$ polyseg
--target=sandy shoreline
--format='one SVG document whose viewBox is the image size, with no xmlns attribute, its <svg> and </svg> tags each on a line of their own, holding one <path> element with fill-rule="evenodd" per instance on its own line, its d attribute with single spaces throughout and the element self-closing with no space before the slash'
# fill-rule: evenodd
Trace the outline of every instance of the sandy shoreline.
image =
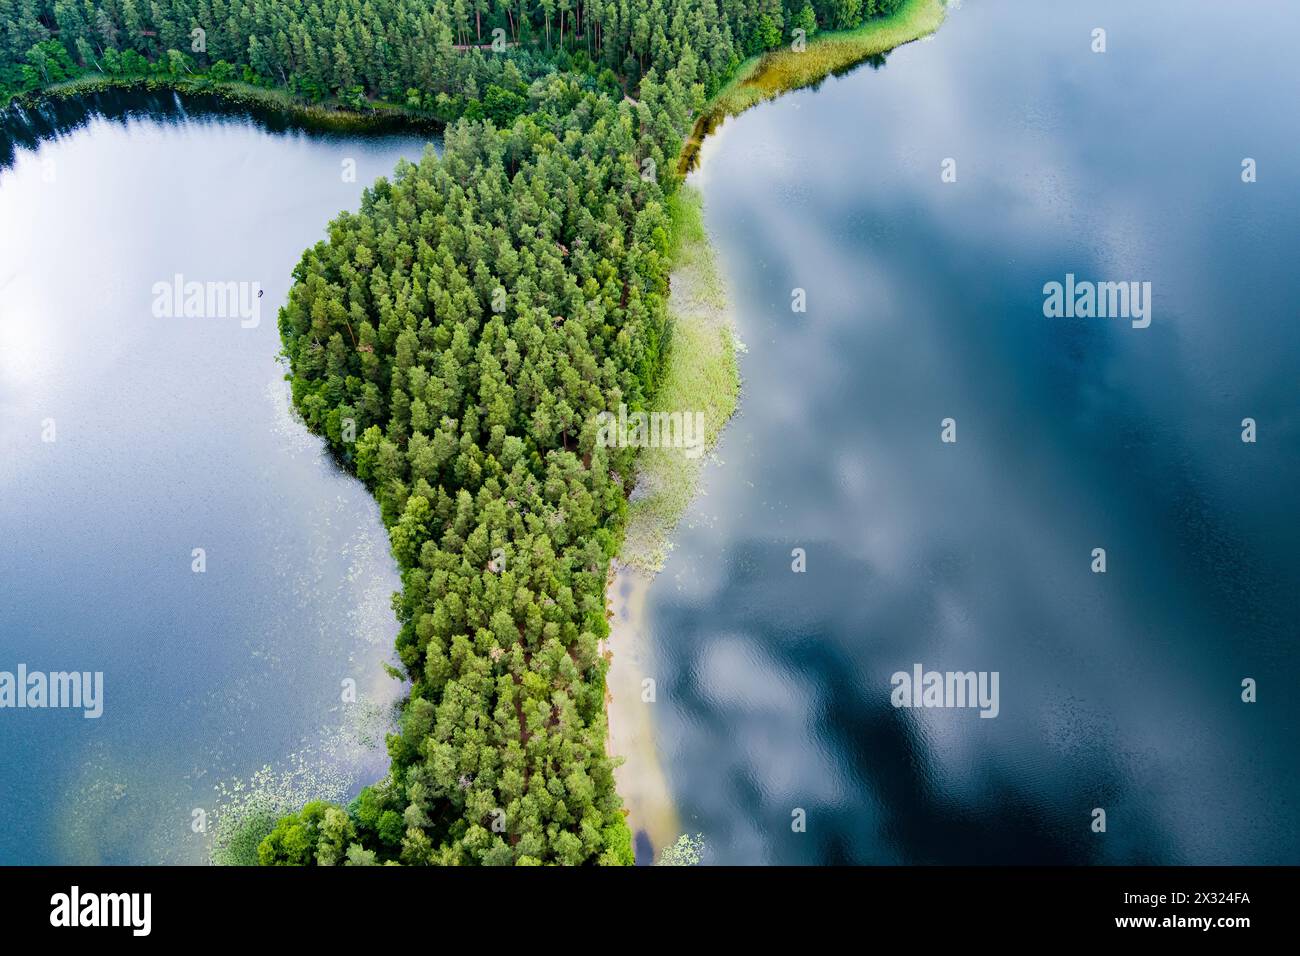
<svg viewBox="0 0 1300 956">
<path fill-rule="evenodd" d="M 645 616 L 645 603 L 651 584 L 670 553 L 672 533 L 698 491 L 701 473 L 725 425 L 736 408 L 740 385 L 733 317 L 703 217 L 703 200 L 698 190 L 683 183 L 673 201 L 675 243 L 668 310 L 673 327 L 673 349 L 652 411 L 703 413 L 703 455 L 687 456 L 681 447 L 643 448 L 638 461 L 637 487 L 629 507 L 628 524 L 619 557 L 611 563 L 606 585 L 606 614 L 611 632 L 602 651 L 611 663 L 606 676 L 607 753 L 625 760 L 615 771 L 617 789 L 624 802 L 639 862 L 650 862 L 682 835 L 655 732 L 655 707 L 647 681 L 657 680 L 656 651 Z M 661 696 L 665 688 L 655 685 L 654 695 Z"/>
<path fill-rule="evenodd" d="M 653 577 L 632 567 L 613 562 L 606 588 L 606 611 L 611 631 L 605 652 L 611 664 L 606 676 L 607 752 L 625 759 L 615 770 L 616 787 L 625 804 L 639 864 L 653 861 L 665 846 L 671 845 L 682 831 L 665 774 L 654 723 L 654 706 L 644 681 L 655 680 L 656 664 L 653 643 L 649 640 L 644 617 L 644 603 Z"/>
</svg>

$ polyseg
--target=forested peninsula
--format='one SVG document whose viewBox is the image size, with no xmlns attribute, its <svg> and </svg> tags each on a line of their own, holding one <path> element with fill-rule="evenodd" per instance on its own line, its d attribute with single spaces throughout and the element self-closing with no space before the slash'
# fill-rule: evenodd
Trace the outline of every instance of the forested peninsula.
<svg viewBox="0 0 1300 956">
<path fill-rule="evenodd" d="M 636 449 L 600 447 L 598 413 L 652 407 L 676 359 L 668 296 L 674 254 L 691 204 L 680 199 L 682 149 L 701 118 L 762 96 L 776 66 L 818 51 L 821 30 L 842 47 L 789 82 L 800 86 L 846 63 L 846 41 L 862 57 L 932 31 L 943 15 L 940 0 L 429 0 L 0 0 L 0 104 L 120 83 L 217 90 L 346 116 L 390 110 L 445 126 L 444 149 L 375 182 L 356 212 L 342 212 L 300 261 L 279 324 L 296 409 L 378 500 L 403 582 L 395 601 L 401 674 L 411 682 L 397 731 L 388 738 L 391 772 L 345 808 L 316 802 L 279 820 L 256 848 L 263 864 L 631 864 L 634 851 L 605 745 L 605 589 L 608 567 L 622 545 L 636 473 Z"/>
</svg>

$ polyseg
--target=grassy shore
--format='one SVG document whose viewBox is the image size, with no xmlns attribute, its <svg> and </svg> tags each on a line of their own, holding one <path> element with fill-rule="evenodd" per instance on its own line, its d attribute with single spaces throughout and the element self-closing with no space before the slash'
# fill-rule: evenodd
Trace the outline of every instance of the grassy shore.
<svg viewBox="0 0 1300 956">
<path fill-rule="evenodd" d="M 672 331 L 665 376 L 651 411 L 704 413 L 704 447 L 711 450 L 736 407 L 740 384 L 734 335 L 725 287 L 703 222 L 703 196 L 692 187 L 684 184 L 669 201 L 672 215 L 673 259 L 669 313 Z M 705 457 L 688 458 L 681 448 L 643 448 L 638 461 L 638 483 L 632 499 L 621 561 L 653 576 L 662 566 L 668 552 L 670 535 L 695 493 Z"/>
<path fill-rule="evenodd" d="M 630 506 L 624 541 L 606 584 L 606 604 L 610 633 L 602 648 L 610 664 L 606 675 L 607 753 L 617 756 L 616 785 L 635 834 L 643 835 L 657 854 L 674 843 L 681 831 L 671 790 L 661 759 L 653 711 L 642 699 L 644 681 L 657 673 L 656 648 L 644 619 L 644 605 L 652 582 L 668 555 L 672 533 L 697 491 L 706 457 L 688 458 L 680 448 L 651 447 L 642 449 L 638 458 L 638 482 Z M 672 331 L 664 378 L 651 411 L 704 411 L 704 446 L 711 450 L 736 407 L 740 383 L 733 326 L 726 292 L 703 219 L 703 198 L 699 191 L 684 183 L 670 200 L 673 239 L 671 291 L 668 308 Z"/>
<path fill-rule="evenodd" d="M 679 170 L 685 174 L 695 166 L 703 140 L 727 117 L 734 116 L 765 100 L 776 98 L 786 92 L 817 84 L 827 76 L 848 69 L 870 58 L 935 32 L 945 17 L 944 0 L 907 0 L 892 16 L 870 20 L 853 30 L 817 33 L 809 39 L 803 52 L 796 53 L 790 47 L 783 47 L 746 61 L 731 81 L 712 99 L 699 116 L 679 158 Z"/>
<path fill-rule="evenodd" d="M 705 447 L 711 450 L 737 405 L 740 383 L 734 330 L 723 278 L 719 272 L 703 219 L 703 196 L 685 184 L 671 200 L 674 248 L 669 311 L 672 333 L 666 375 L 651 411 L 705 413 Z M 785 48 L 751 59 L 703 110 L 678 160 L 683 173 L 693 166 L 704 138 L 724 119 L 785 92 L 812 85 L 863 60 L 934 32 L 945 18 L 944 0 L 907 0 L 893 16 L 871 20 L 855 30 L 815 35 L 801 54 Z M 704 458 L 691 459 L 675 448 L 646 448 L 639 458 L 637 488 L 630 506 L 629 521 L 620 561 L 652 576 L 661 568 L 668 554 L 672 532 L 696 492 Z"/>
</svg>

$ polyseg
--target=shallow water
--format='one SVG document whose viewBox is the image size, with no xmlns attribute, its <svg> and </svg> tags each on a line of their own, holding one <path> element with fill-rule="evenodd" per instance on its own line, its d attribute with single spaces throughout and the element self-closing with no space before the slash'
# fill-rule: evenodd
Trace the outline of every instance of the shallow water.
<svg viewBox="0 0 1300 956">
<path fill-rule="evenodd" d="M 745 344 L 742 405 L 645 605 L 656 734 L 682 830 L 702 834 L 713 863 L 1293 863 L 1300 859 L 1297 617 L 1300 575 L 1297 257 L 1300 185 L 1296 8 L 1276 1 L 1241 11 L 1171 3 L 1063 5 L 966 1 L 931 40 L 729 120 L 706 144 L 698 174 Z M 999 672 L 999 716 L 982 720 L 976 710 L 893 708 L 891 675 L 919 663 L 929 670 Z M 1081 279 L 1152 282 L 1152 320 L 1045 318 L 1043 286 L 1070 273 Z M 1242 183 L 1242 158 L 1257 160 L 1258 182 Z M 1107 29 L 1107 53 L 1091 52 L 1093 28 Z M 1242 679 L 1258 680 L 1258 702 L 1242 702 Z M 1107 573 L 1092 573 L 1093 548 L 1107 550 Z M 1257 420 L 1258 441 L 1242 443 L 1243 418 Z M 957 442 L 941 442 L 942 419 L 955 419 Z M 792 572 L 793 548 L 806 550 L 806 573 Z M 793 289 L 806 291 L 807 312 L 792 312 Z M 956 182 L 940 181 L 946 158 L 956 159 Z M 1093 832 L 1094 809 L 1106 810 L 1106 832 Z"/>
<path fill-rule="evenodd" d="M 389 600 L 399 583 L 375 503 L 290 413 L 275 318 L 302 250 L 325 236 L 326 223 L 402 157 L 419 159 L 425 138 L 316 136 L 238 113 L 211 115 L 168 95 L 98 97 L 88 120 L 84 103 L 47 108 L 42 115 L 8 116 L 0 176 L 0 670 L 103 671 L 103 716 L 92 720 L 72 710 L 0 710 L 0 863 L 202 862 L 219 817 L 253 795 L 276 806 L 315 796 L 347 797 L 386 771 L 383 734 L 399 685 L 384 674 L 397 628 Z M 154 285 L 184 281 L 243 283 L 258 308 L 207 319 L 158 317 Z M 194 550 L 203 548 L 206 571 L 194 572 Z M 344 701 L 345 681 L 356 682 L 356 702 Z"/>
</svg>

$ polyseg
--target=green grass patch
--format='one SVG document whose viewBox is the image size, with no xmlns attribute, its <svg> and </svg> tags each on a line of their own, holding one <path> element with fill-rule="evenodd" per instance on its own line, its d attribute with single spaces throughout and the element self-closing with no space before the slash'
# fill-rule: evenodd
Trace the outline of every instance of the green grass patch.
<svg viewBox="0 0 1300 956">
<path fill-rule="evenodd" d="M 669 200 L 673 223 L 672 271 L 669 313 L 672 330 L 665 375 L 651 411 L 704 413 L 704 447 L 711 450 L 737 405 L 740 383 L 735 340 L 725 287 L 704 223 L 702 195 L 685 184 Z M 696 492 L 705 457 L 689 458 L 681 448 L 643 448 L 638 459 L 638 482 L 630 506 L 625 538 L 620 560 L 652 575 L 662 567 L 669 551 L 671 534 Z"/>
</svg>

